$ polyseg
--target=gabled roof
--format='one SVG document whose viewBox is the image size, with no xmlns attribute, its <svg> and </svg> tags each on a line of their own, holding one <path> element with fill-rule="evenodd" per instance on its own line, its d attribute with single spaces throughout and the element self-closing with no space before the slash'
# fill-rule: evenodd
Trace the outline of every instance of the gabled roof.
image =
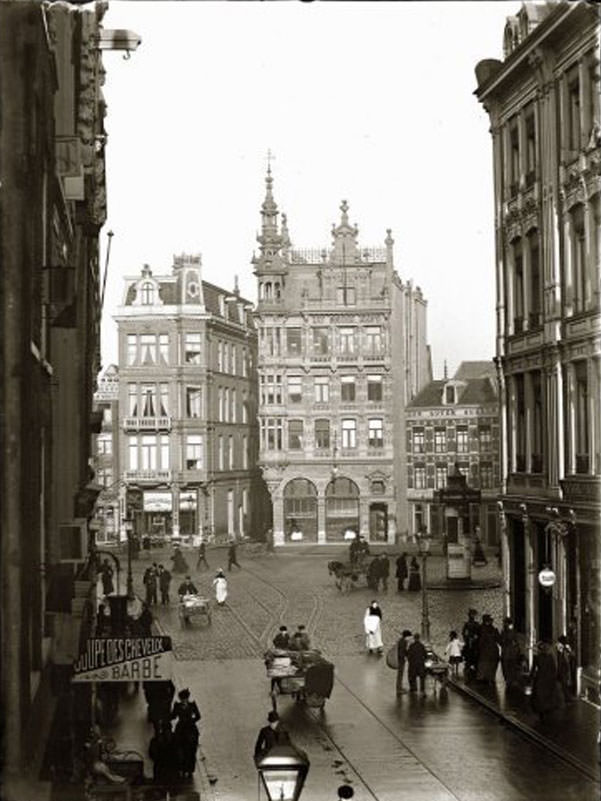
<svg viewBox="0 0 601 801">
<path fill-rule="evenodd" d="M 456 383 L 456 377 L 445 380 L 435 380 L 426 385 L 411 402 L 407 405 L 407 409 L 428 407 L 429 408 L 438 407 L 451 408 L 464 405 L 479 405 L 497 402 L 496 382 L 489 376 L 488 377 L 461 379 L 460 383 Z M 458 394 L 457 402 L 453 404 L 443 404 L 443 394 L 445 386 L 450 383 L 456 387 Z"/>
<path fill-rule="evenodd" d="M 491 361 L 462 361 L 454 374 L 453 378 L 457 380 L 466 380 L 487 377 L 496 378 L 495 364 Z"/>
<path fill-rule="evenodd" d="M 425 407 L 442 406 L 442 395 L 443 389 L 447 381 L 443 380 L 434 380 L 424 387 L 412 400 L 408 405 L 408 408 L 415 407 Z"/>
</svg>

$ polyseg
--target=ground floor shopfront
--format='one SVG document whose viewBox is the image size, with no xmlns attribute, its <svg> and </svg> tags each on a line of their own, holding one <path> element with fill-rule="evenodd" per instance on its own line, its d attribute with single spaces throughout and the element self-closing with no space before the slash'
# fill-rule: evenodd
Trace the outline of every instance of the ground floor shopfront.
<svg viewBox="0 0 601 801">
<path fill-rule="evenodd" d="M 448 532 L 449 520 L 442 505 L 434 501 L 431 496 L 411 494 L 408 500 L 409 512 L 408 516 L 409 524 L 408 529 L 409 537 L 414 537 L 421 530 L 425 529 L 436 540 L 442 540 L 445 535 L 453 541 L 453 532 Z M 462 531 L 474 536 L 479 526 L 478 534 L 482 544 L 493 547 L 499 545 L 499 519 L 496 498 L 484 499 L 478 504 L 471 504 L 465 513 L 462 527 Z"/>
<path fill-rule="evenodd" d="M 580 692 L 592 700 L 599 703 L 600 631 L 600 610 L 601 554 L 599 518 L 592 511 L 576 507 L 551 506 L 525 499 L 503 498 L 501 519 L 503 563 L 506 580 L 506 613 L 512 617 L 517 631 L 524 635 L 528 656 L 531 661 L 538 641 L 554 642 L 565 633 L 576 656 Z"/>
<path fill-rule="evenodd" d="M 358 471 L 329 470 L 321 475 L 317 472 L 303 476 L 291 473 L 280 478 L 268 477 L 266 481 L 271 497 L 273 521 L 273 544 L 277 546 L 289 543 L 344 543 L 361 534 L 370 542 L 395 545 L 397 534 L 398 504 L 393 494 L 390 477 L 377 471 L 367 475 Z"/>
</svg>

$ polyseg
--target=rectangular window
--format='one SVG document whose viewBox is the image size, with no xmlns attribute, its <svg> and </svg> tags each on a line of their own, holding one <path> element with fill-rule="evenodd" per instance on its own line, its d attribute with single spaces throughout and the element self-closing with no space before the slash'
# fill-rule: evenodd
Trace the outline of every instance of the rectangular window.
<svg viewBox="0 0 601 801">
<path fill-rule="evenodd" d="M 313 353 L 316 355 L 327 355 L 329 352 L 329 332 L 327 327 L 316 327 L 312 329 L 313 338 L 312 343 Z"/>
<path fill-rule="evenodd" d="M 249 464 L 248 449 L 248 438 L 245 434 L 242 438 L 242 465 L 243 469 L 248 469 Z"/>
<path fill-rule="evenodd" d="M 288 403 L 300 403 L 302 400 L 302 376 L 287 376 L 288 398 Z"/>
<path fill-rule="evenodd" d="M 137 336 L 134 334 L 127 334 L 127 365 L 134 365 L 137 360 Z"/>
<path fill-rule="evenodd" d="M 542 317 L 541 313 L 542 305 L 542 291 L 540 267 L 540 261 L 538 231 L 533 231 L 528 236 L 528 243 L 530 259 L 530 266 L 529 329 L 538 328 L 542 323 Z"/>
<path fill-rule="evenodd" d="M 580 96 L 580 84 L 577 68 L 570 72 L 568 87 L 568 146 L 571 151 L 576 151 L 580 150 L 581 140 Z"/>
<path fill-rule="evenodd" d="M 460 427 L 458 426 L 456 430 L 456 447 L 457 453 L 469 453 L 468 435 L 468 431 L 467 427 Z"/>
<path fill-rule="evenodd" d="M 534 111 L 530 110 L 526 113 L 525 120 L 526 142 L 526 187 L 532 187 L 535 181 L 537 162 L 536 139 L 536 129 Z"/>
<path fill-rule="evenodd" d="M 200 418 L 202 412 L 201 407 L 202 395 L 200 387 L 188 386 L 186 389 L 186 415 L 190 418 Z"/>
<path fill-rule="evenodd" d="M 446 453 L 447 448 L 446 439 L 446 428 L 435 428 L 434 433 L 434 449 L 436 454 Z"/>
<path fill-rule="evenodd" d="M 356 305 L 356 294 L 355 287 L 347 286 L 337 287 L 337 303 L 340 305 Z"/>
<path fill-rule="evenodd" d="M 302 351 L 301 342 L 301 328 L 288 328 L 286 331 L 287 355 L 297 356 L 300 355 Z"/>
<path fill-rule="evenodd" d="M 230 418 L 232 423 L 236 423 L 237 419 L 237 397 L 236 388 L 231 388 L 230 399 L 231 406 L 230 413 Z"/>
<path fill-rule="evenodd" d="M 282 398 L 281 375 L 269 374 L 261 377 L 261 400 L 263 405 L 280 404 L 282 403 Z"/>
<path fill-rule="evenodd" d="M 225 459 L 224 448 L 224 440 L 223 435 L 220 434 L 218 437 L 218 468 L 220 471 L 224 470 Z"/>
<path fill-rule="evenodd" d="M 576 473 L 586 475 L 589 471 L 589 445 L 588 441 L 589 435 L 589 392 L 587 370 L 587 363 L 583 361 L 575 362 L 575 387 L 574 412 L 576 457 L 575 462 Z"/>
<path fill-rule="evenodd" d="M 414 485 L 415 489 L 426 489 L 426 470 L 425 466 L 421 465 L 416 465 L 414 468 Z"/>
<path fill-rule="evenodd" d="M 435 479 L 436 489 L 442 489 L 446 488 L 447 484 L 447 464 L 437 464 L 435 470 Z"/>
<path fill-rule="evenodd" d="M 99 468 L 96 473 L 97 479 L 97 483 L 106 488 L 110 487 L 112 483 L 112 468 Z"/>
<path fill-rule="evenodd" d="M 160 383 L 159 386 L 159 407 L 160 415 L 165 417 L 169 415 L 169 385 L 166 383 Z"/>
<path fill-rule="evenodd" d="M 315 447 L 321 449 L 329 449 L 330 445 L 330 421 L 327 419 L 317 419 L 315 422 Z"/>
<path fill-rule="evenodd" d="M 479 467 L 480 475 L 480 489 L 491 489 L 493 486 L 493 468 L 491 463 L 481 462 Z"/>
<path fill-rule="evenodd" d="M 510 196 L 514 196 L 518 193 L 520 174 L 519 141 L 518 127 L 517 122 L 510 128 Z"/>
<path fill-rule="evenodd" d="M 234 344 L 230 344 L 230 370 L 231 374 L 236 374 L 236 348 Z"/>
<path fill-rule="evenodd" d="M 382 352 L 382 331 L 380 326 L 370 326 L 365 328 L 366 346 L 366 351 L 367 355 L 380 355 Z"/>
<path fill-rule="evenodd" d="M 226 387 L 223 391 L 223 421 L 229 421 L 230 401 L 230 389 Z"/>
<path fill-rule="evenodd" d="M 160 359 L 163 364 L 169 364 L 169 334 L 159 334 L 159 353 Z"/>
<path fill-rule="evenodd" d="M 133 471 L 138 470 L 138 444 L 136 436 L 128 436 L 128 457 L 129 469 Z"/>
<path fill-rule="evenodd" d="M 234 461 L 234 439 L 232 435 L 229 435 L 228 440 L 228 465 L 230 470 L 233 470 L 235 466 Z"/>
<path fill-rule="evenodd" d="M 355 376 L 341 376 L 341 401 L 346 402 L 354 402 L 356 398 L 356 391 Z"/>
<path fill-rule="evenodd" d="M 521 240 L 516 240 L 513 244 L 514 266 L 514 333 L 520 333 L 523 331 L 524 309 L 524 275 L 522 245 Z"/>
<path fill-rule="evenodd" d="M 249 416 L 248 407 L 247 393 L 243 390 L 242 397 L 242 402 L 241 406 L 242 414 L 242 418 L 241 423 L 248 423 Z"/>
<path fill-rule="evenodd" d="M 381 375 L 367 375 L 367 397 L 368 401 L 379 402 L 383 400 L 383 384 Z"/>
<path fill-rule="evenodd" d="M 261 430 L 262 446 L 265 450 L 278 451 L 282 450 L 282 418 L 266 418 L 261 421 Z"/>
<path fill-rule="evenodd" d="M 369 447 L 376 448 L 383 448 L 383 420 L 380 418 L 371 418 L 368 422 L 368 441 Z"/>
<path fill-rule="evenodd" d="M 490 426 L 479 426 L 478 431 L 479 444 L 479 448 L 481 452 L 486 452 L 491 450 L 492 446 L 492 439 L 491 430 Z"/>
<path fill-rule="evenodd" d="M 329 403 L 329 376 L 317 376 L 315 379 L 315 403 Z"/>
<path fill-rule="evenodd" d="M 129 416 L 136 417 L 138 413 L 138 388 L 136 384 L 128 384 L 128 412 Z"/>
<path fill-rule="evenodd" d="M 157 470 L 157 439 L 155 435 L 142 435 L 141 440 L 141 466 L 143 470 Z"/>
<path fill-rule="evenodd" d="M 111 455 L 112 453 L 112 439 L 111 435 L 102 434 L 97 437 L 97 450 L 98 454 Z"/>
<path fill-rule="evenodd" d="M 141 334 L 140 339 L 140 361 L 141 365 L 154 365 L 157 361 L 157 349 L 156 334 Z"/>
<path fill-rule="evenodd" d="M 585 227 L 584 226 L 584 212 L 583 207 L 580 203 L 570 212 L 571 224 L 571 251 L 573 266 L 573 287 L 574 311 L 577 313 L 585 310 L 586 306 L 586 282 L 587 276 Z"/>
<path fill-rule="evenodd" d="M 288 448 L 291 450 L 295 450 L 302 449 L 303 445 L 303 420 L 289 420 L 288 425 Z"/>
<path fill-rule="evenodd" d="M 412 434 L 412 447 L 413 453 L 424 453 L 424 432 L 423 428 L 414 428 Z"/>
<path fill-rule="evenodd" d="M 151 417 L 155 417 L 157 412 L 157 389 L 156 385 L 146 384 L 142 384 L 141 387 L 142 411 L 142 416 L 146 418 Z"/>
<path fill-rule="evenodd" d="M 347 449 L 351 449 L 356 447 L 356 420 L 347 418 L 342 420 L 342 448 Z"/>
<path fill-rule="evenodd" d="M 224 371 L 224 354 L 223 356 L 224 350 L 222 341 L 217 341 L 217 369 L 220 373 Z"/>
<path fill-rule="evenodd" d="M 355 354 L 355 333 L 356 329 L 353 327 L 345 327 L 339 329 L 340 354 L 348 356 Z"/>
<path fill-rule="evenodd" d="M 455 388 L 453 385 L 445 387 L 445 398 L 446 404 L 451 405 L 455 404 Z"/>
<path fill-rule="evenodd" d="M 188 364 L 201 364 L 201 332 L 185 332 L 185 350 L 184 361 Z"/>
<path fill-rule="evenodd" d="M 243 378 L 248 376 L 248 362 L 247 364 L 248 356 L 247 351 L 244 347 L 242 350 L 242 357 L 241 362 L 242 374 Z"/>
</svg>

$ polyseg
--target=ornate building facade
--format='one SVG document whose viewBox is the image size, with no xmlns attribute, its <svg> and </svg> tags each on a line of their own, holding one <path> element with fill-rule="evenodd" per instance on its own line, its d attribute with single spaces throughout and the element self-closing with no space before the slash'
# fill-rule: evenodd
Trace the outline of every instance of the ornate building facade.
<svg viewBox="0 0 601 801">
<path fill-rule="evenodd" d="M 332 229 L 333 244 L 330 249 L 304 251 L 292 249 L 285 214 L 280 225 L 272 189 L 273 179 L 268 169 L 258 255 L 252 258 L 259 289 L 256 322 L 259 334 L 259 387 L 260 465 L 272 499 L 274 545 L 291 542 L 339 542 L 359 532 L 374 542 L 394 543 L 407 529 L 404 405 L 431 377 L 429 351 L 426 342 L 426 302 L 419 288 L 401 281 L 393 266 L 393 241 L 389 231 L 382 249 L 359 248 L 357 227 L 349 223 L 347 201 L 342 202 L 340 223 Z"/>
<path fill-rule="evenodd" d="M 96 437 L 94 461 L 95 481 L 102 488 L 97 501 L 95 518 L 96 530 L 95 538 L 97 545 L 115 543 L 119 540 L 120 518 L 120 501 L 119 484 L 120 480 L 119 451 L 119 373 L 117 365 L 109 365 L 103 372 L 98 382 L 98 387 L 94 395 L 94 407 L 101 419 L 100 433 Z"/>
<path fill-rule="evenodd" d="M 256 337 L 251 304 L 234 291 L 227 291 L 202 280 L 200 255 L 175 256 L 171 274 L 155 276 L 146 264 L 138 277 L 125 278 L 125 299 L 116 316 L 119 334 L 119 411 L 121 483 L 121 509 L 132 516 L 135 534 L 163 539 L 175 537 L 190 541 L 212 536 L 242 537 L 264 529 L 266 521 L 262 519 L 263 485 L 257 467 L 258 444 L 256 414 L 257 402 Z M 126 496 L 136 490 L 140 507 L 133 510 Z M 122 539 L 126 519 L 122 513 Z"/>
<path fill-rule="evenodd" d="M 601 468 L 600 395 L 601 120 L 599 102 L 599 11 L 585 3 L 562 3 L 524 4 L 518 14 L 506 21 L 504 61 L 488 60 L 476 65 L 477 97 L 490 115 L 494 162 L 497 297 L 497 351 L 502 408 L 502 492 L 500 504 L 506 586 L 506 609 L 525 636 L 530 654 L 537 641 L 568 633 L 576 652 L 583 690 L 598 698 L 601 558 L 599 525 Z M 551 567 L 555 581 L 549 589 L 538 578 L 542 568 Z"/>
<path fill-rule="evenodd" d="M 464 475 L 470 488 L 480 490 L 480 502 L 475 509 L 470 509 L 471 534 L 475 534 L 475 526 L 479 525 L 481 541 L 492 546 L 498 543 L 497 499 L 500 485 L 498 399 L 495 364 L 491 362 L 462 362 L 454 376 L 429 383 L 406 407 L 409 521 L 409 534 L 414 537 L 423 527 L 434 537 L 441 538 L 445 533 L 444 511 L 435 500 L 436 491 L 446 488 L 448 476 L 455 467 Z"/>
</svg>

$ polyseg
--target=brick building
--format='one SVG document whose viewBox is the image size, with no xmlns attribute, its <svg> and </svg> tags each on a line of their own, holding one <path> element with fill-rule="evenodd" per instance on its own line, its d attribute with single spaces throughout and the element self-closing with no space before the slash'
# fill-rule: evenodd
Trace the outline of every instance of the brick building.
<svg viewBox="0 0 601 801">
<path fill-rule="evenodd" d="M 494 545 L 498 542 L 497 523 L 497 498 L 500 485 L 498 399 L 495 367 L 493 361 L 463 361 L 453 377 L 432 381 L 406 406 L 406 426 L 408 477 L 409 533 L 412 537 L 424 526 L 433 537 L 441 537 L 444 532 L 444 511 L 435 500 L 435 492 L 447 487 L 447 477 L 456 466 L 466 478 L 468 486 L 481 491 L 481 502 L 470 514 L 473 535 L 476 525 L 480 525 L 480 536 L 483 542 Z"/>
<path fill-rule="evenodd" d="M 497 303 L 497 351 L 502 409 L 502 517 L 507 610 L 525 637 L 530 653 L 538 639 L 552 639 L 567 631 L 576 651 L 583 688 L 598 697 L 601 562 L 600 537 L 601 438 L 600 379 L 601 136 L 598 10 L 587 3 L 523 4 L 518 13 L 507 20 L 504 36 L 504 61 L 488 60 L 476 65 L 477 97 L 490 115 L 494 167 Z M 551 567 L 555 580 L 550 589 L 537 580 L 542 567 Z"/>
<path fill-rule="evenodd" d="M 259 375 L 260 465 L 272 499 L 274 543 L 296 542 L 338 542 L 358 531 L 372 541 L 393 543 L 407 528 L 404 404 L 431 379 L 430 360 L 426 337 L 426 302 L 419 288 L 401 280 L 393 267 L 393 241 L 389 230 L 383 248 L 361 248 L 357 242 L 358 228 L 349 222 L 347 201 L 342 202 L 340 223 L 332 228 L 332 248 L 320 250 L 292 250 L 285 215 L 280 225 L 272 189 L 273 179 L 268 169 L 258 255 L 252 259 L 258 284 L 258 305 L 255 317 L 259 335 Z"/>
<path fill-rule="evenodd" d="M 202 279 L 200 256 L 175 256 L 171 273 L 155 276 L 146 264 L 138 276 L 125 278 L 125 299 L 116 316 L 119 334 L 119 437 L 122 509 L 126 509 L 126 492 L 135 488 L 140 496 L 140 509 L 131 510 L 136 534 L 193 541 L 202 536 L 242 536 L 265 530 L 263 485 L 257 467 L 257 420 L 256 337 L 251 304 L 234 291 L 226 291 Z"/>
</svg>

